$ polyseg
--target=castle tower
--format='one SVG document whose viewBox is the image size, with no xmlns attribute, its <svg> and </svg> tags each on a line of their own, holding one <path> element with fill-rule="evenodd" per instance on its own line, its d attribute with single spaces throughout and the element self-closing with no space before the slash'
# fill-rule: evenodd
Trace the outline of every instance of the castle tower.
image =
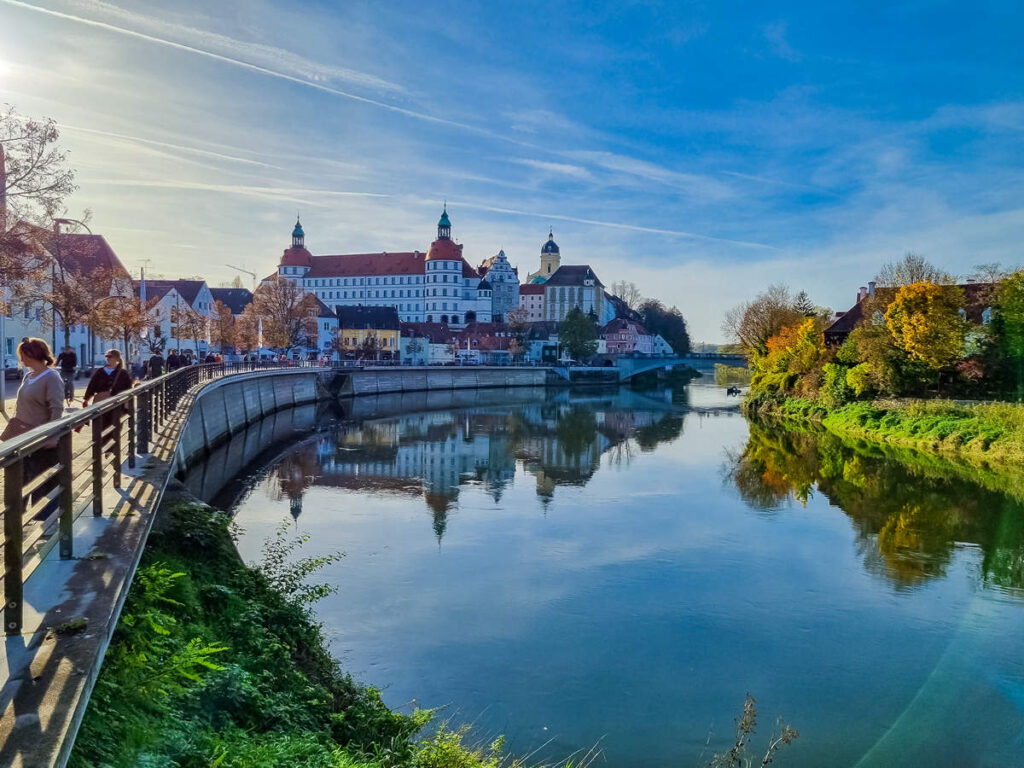
<svg viewBox="0 0 1024 768">
<path fill-rule="evenodd" d="M 557 271 L 560 265 L 560 249 L 553 239 L 553 230 L 549 230 L 549 237 L 546 243 L 541 247 L 541 263 L 540 270 L 529 275 L 527 279 L 527 283 L 543 283 L 553 274 Z"/>
</svg>

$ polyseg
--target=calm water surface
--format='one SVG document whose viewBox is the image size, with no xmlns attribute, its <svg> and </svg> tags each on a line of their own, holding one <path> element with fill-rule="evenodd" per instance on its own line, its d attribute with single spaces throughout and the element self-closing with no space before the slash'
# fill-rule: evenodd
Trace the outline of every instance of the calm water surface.
<svg viewBox="0 0 1024 768">
<path fill-rule="evenodd" d="M 258 562 L 263 542 L 286 519 L 312 537 L 307 554 L 342 551 L 347 555 L 321 575 L 340 590 L 317 606 L 336 655 L 353 675 L 380 688 L 394 708 L 446 706 L 453 722 L 473 722 L 481 739 L 506 733 L 511 752 L 554 758 L 600 742 L 609 766 L 700 765 L 726 745 L 747 691 L 756 697 L 762 723 L 753 745 L 760 747 L 779 715 L 802 733 L 777 763 L 782 766 L 1024 766 L 1024 591 L 1024 507 L 1013 497 L 940 464 L 898 462 L 837 440 L 749 426 L 720 388 L 695 386 L 683 392 L 485 393 L 460 401 L 361 401 L 358 415 L 327 424 L 245 479 L 233 511 L 245 532 L 238 545 L 247 561 Z"/>
</svg>

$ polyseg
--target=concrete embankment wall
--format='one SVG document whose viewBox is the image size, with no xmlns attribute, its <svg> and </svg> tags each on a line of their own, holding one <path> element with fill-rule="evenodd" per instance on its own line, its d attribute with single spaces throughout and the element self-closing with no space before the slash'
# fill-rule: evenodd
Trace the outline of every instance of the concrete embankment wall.
<svg viewBox="0 0 1024 768">
<path fill-rule="evenodd" d="M 180 437 L 175 458 L 175 470 L 180 474 L 225 441 L 233 434 L 277 411 L 301 405 L 313 404 L 326 395 L 332 373 L 314 369 L 299 369 L 279 371 L 263 371 L 228 377 L 209 384 L 198 393 Z"/>
<path fill-rule="evenodd" d="M 368 369 L 338 374 L 348 378 L 342 381 L 337 394 L 359 396 L 424 391 L 516 387 L 525 386 L 529 387 L 544 386 L 548 381 L 549 371 L 545 368 L 522 368 L 473 366 L 469 367 L 427 367 Z"/>
<path fill-rule="evenodd" d="M 229 377 L 213 382 L 201 390 L 183 428 L 176 453 L 176 473 L 181 474 L 246 427 L 276 412 L 340 397 L 518 387 L 544 387 L 550 374 L 546 368 L 474 367 L 464 368 L 411 367 L 347 370 L 300 369 L 268 370 Z"/>
</svg>

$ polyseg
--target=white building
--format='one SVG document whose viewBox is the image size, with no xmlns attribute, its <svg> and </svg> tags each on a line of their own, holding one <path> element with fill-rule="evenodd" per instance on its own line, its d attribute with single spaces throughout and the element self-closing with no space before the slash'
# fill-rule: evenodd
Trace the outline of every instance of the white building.
<svg viewBox="0 0 1024 768">
<path fill-rule="evenodd" d="M 539 322 L 545 320 L 544 309 L 544 288 L 543 284 L 537 283 L 523 284 L 519 288 L 519 305 L 520 309 L 526 312 L 526 322 Z"/>
<path fill-rule="evenodd" d="M 277 274 L 296 283 L 332 309 L 345 305 L 395 307 L 402 322 L 442 322 L 459 328 L 473 321 L 490 322 L 492 317 L 492 287 L 482 287 L 480 275 L 463 257 L 463 246 L 452 241 L 450 220 L 445 209 L 438 224 L 437 237 L 426 253 L 418 252 L 351 254 L 313 256 L 304 246 L 304 232 L 298 220 L 292 234 L 292 246 L 284 251 Z"/>
<path fill-rule="evenodd" d="M 605 315 L 604 287 L 589 265 L 562 265 L 542 284 L 545 290 L 544 299 L 545 320 L 561 322 L 572 308 L 578 307 L 586 314 L 591 314 L 598 323 Z"/>
<path fill-rule="evenodd" d="M 152 317 L 153 324 L 147 335 L 148 340 L 166 339 L 163 350 L 165 354 L 174 349 L 184 351 L 189 350 L 203 357 L 208 352 L 209 320 L 197 340 L 178 330 L 177 323 L 178 312 L 184 309 L 191 309 L 208 319 L 215 299 L 204 280 L 147 280 L 143 281 L 134 281 L 135 293 L 141 300 L 143 289 Z"/>
<path fill-rule="evenodd" d="M 95 299 L 96 306 L 111 297 L 131 295 L 130 274 L 102 235 L 63 233 L 56 235 L 40 228 L 20 224 L 10 231 L 23 227 L 26 247 L 34 252 L 41 262 L 48 265 L 46 283 L 61 271 L 68 282 L 93 283 L 88 291 Z M 4 291 L 0 291 L 2 302 L 9 312 L 4 321 L 2 351 L 4 356 L 15 356 L 17 345 L 26 337 L 42 338 L 52 346 L 55 356 L 65 347 L 65 328 L 59 313 L 50 305 L 39 302 L 14 302 Z M 96 335 L 86 323 L 71 324 L 67 341 L 77 355 L 80 368 L 103 362 L 103 350 L 112 347 L 118 348 L 128 357 L 133 350 L 125 350 L 122 339 L 107 339 Z"/>
<path fill-rule="evenodd" d="M 519 293 L 520 285 L 517 271 L 509 263 L 503 250 L 500 250 L 498 254 L 484 261 L 478 269 L 479 274 L 490 286 L 492 293 L 492 322 L 505 322 L 510 311 L 518 308 L 520 304 Z"/>
</svg>

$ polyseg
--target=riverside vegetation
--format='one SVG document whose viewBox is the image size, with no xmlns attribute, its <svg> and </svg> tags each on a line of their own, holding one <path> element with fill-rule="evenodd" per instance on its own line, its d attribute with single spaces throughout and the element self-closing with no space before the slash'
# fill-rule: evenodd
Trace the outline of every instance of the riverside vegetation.
<svg viewBox="0 0 1024 768">
<path fill-rule="evenodd" d="M 289 559 L 297 543 L 282 531 L 267 547 L 262 569 L 245 567 L 231 539 L 228 516 L 203 504 L 179 502 L 164 510 L 166 520 L 151 536 L 97 682 L 69 764 L 74 768 L 161 766 L 236 768 L 383 768 L 390 765 L 423 768 L 493 768 L 511 763 L 502 759 L 500 739 L 480 749 L 465 745 L 466 731 L 441 727 L 422 740 L 413 738 L 433 718 L 431 711 L 417 710 L 408 715 L 389 710 L 376 689 L 359 684 L 343 673 L 326 649 L 320 627 L 311 616 L 310 605 L 331 588 L 307 583 L 307 577 L 332 558 Z"/>
<path fill-rule="evenodd" d="M 523 762 L 503 754 L 502 737 L 482 746 L 467 744 L 468 727 L 452 729 L 445 722 L 417 739 L 437 712 L 418 709 L 407 715 L 387 708 L 377 689 L 360 684 L 344 673 L 326 649 L 320 625 L 311 617 L 310 604 L 332 592 L 331 586 L 309 583 L 309 576 L 338 556 L 291 558 L 304 539 L 290 537 L 286 526 L 266 546 L 260 569 L 246 567 L 234 546 L 229 516 L 198 501 L 169 502 L 151 536 L 96 684 L 69 763 L 72 768 L 178 768 L 522 768 Z M 769 764 L 799 734 L 787 725 L 769 737 L 763 758 L 751 755 L 757 713 L 753 698 L 748 695 L 731 748 L 711 759 L 716 768 Z M 560 768 L 586 767 L 600 755 L 596 746 L 556 764 Z"/>
<path fill-rule="evenodd" d="M 740 341 L 751 363 L 751 392 L 744 404 L 746 414 L 817 423 L 840 434 L 944 453 L 956 453 L 974 462 L 1016 463 L 1024 459 L 1024 405 L 982 400 L 1024 399 L 1024 269 L 1009 274 L 987 265 L 982 276 L 988 280 L 961 287 L 918 256 L 909 253 L 903 261 L 886 267 L 877 279 L 883 282 L 875 295 L 864 298 L 859 307 L 862 319 L 842 342 L 827 346 L 824 332 L 830 323 L 828 311 L 814 306 L 802 293 L 792 298 L 784 286 L 775 286 L 729 313 L 724 328 Z"/>
</svg>

